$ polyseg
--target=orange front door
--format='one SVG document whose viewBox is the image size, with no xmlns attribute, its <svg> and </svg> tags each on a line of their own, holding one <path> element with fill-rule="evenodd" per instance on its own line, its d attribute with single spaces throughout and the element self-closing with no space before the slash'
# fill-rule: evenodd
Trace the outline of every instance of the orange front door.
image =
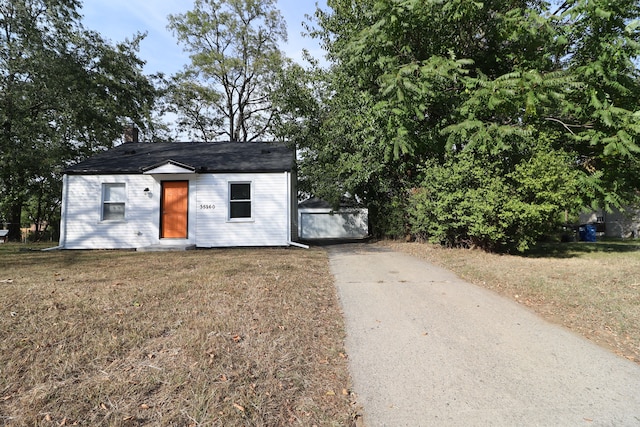
<svg viewBox="0 0 640 427">
<path fill-rule="evenodd" d="M 187 238 L 188 208 L 188 181 L 166 181 L 162 183 L 161 208 L 161 238 Z"/>
</svg>

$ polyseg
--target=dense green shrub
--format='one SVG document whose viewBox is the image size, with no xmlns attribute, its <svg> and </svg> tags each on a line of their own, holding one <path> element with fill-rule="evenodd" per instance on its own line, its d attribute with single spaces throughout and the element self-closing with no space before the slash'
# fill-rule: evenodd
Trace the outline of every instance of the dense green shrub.
<svg viewBox="0 0 640 427">
<path fill-rule="evenodd" d="M 580 176 L 569 158 L 556 151 L 536 151 L 512 167 L 498 156 L 491 156 L 469 150 L 464 150 L 449 158 L 444 164 L 429 163 L 423 168 L 424 178 L 421 187 L 416 189 L 410 199 L 409 216 L 411 232 L 419 238 L 450 246 L 477 247 L 494 251 L 523 251 L 527 249 L 546 233 L 554 229 L 565 211 L 579 204 L 580 186 Z"/>
</svg>

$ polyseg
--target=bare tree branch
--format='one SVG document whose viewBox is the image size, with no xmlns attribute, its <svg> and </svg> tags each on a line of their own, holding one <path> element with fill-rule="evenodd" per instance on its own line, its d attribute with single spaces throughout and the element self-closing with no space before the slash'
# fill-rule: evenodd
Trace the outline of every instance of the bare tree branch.
<svg viewBox="0 0 640 427">
<path fill-rule="evenodd" d="M 576 128 L 593 129 L 593 127 L 591 124 L 575 125 L 568 124 L 556 118 L 549 117 L 545 117 L 544 120 L 556 122 L 560 124 L 568 131 L 572 134 L 575 135 L 575 131 L 574 133 L 571 128 Z"/>
</svg>

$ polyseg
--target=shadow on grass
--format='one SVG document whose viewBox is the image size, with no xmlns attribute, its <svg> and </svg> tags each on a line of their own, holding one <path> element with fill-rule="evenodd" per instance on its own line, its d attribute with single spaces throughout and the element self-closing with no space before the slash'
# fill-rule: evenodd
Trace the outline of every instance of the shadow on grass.
<svg viewBox="0 0 640 427">
<path fill-rule="evenodd" d="M 29 268 L 35 265 L 43 263 L 48 263 L 52 268 L 67 267 L 78 264 L 87 263 L 92 264 L 103 259 L 104 255 L 107 250 L 63 250 L 43 251 L 43 249 L 56 247 L 56 243 L 7 243 L 0 245 L 0 271 L 5 267 L 20 268 Z M 119 256 L 126 256 L 132 252 L 129 250 L 108 250 Z"/>
<path fill-rule="evenodd" d="M 602 253 L 623 253 L 640 252 L 640 240 L 605 240 L 592 243 L 590 242 L 549 243 L 541 243 L 525 253 L 521 255 L 530 258 L 569 258 L 578 257 L 585 254 Z"/>
</svg>

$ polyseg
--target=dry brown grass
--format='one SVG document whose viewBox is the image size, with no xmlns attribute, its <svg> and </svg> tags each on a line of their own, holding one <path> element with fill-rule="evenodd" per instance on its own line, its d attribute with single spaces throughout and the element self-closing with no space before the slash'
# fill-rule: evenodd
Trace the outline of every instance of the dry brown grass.
<svg viewBox="0 0 640 427">
<path fill-rule="evenodd" d="M 241 249 L 193 251 L 178 253 L 142 253 L 113 251 L 59 252 L 22 252 L 14 245 L 0 245 L 0 424 L 14 426 L 52 426 L 75 425 L 112 426 L 153 425 L 202 426 L 351 425 L 353 418 L 350 402 L 348 369 L 343 346 L 344 332 L 342 318 L 324 251 L 287 249 Z"/>
<path fill-rule="evenodd" d="M 426 244 L 414 243 L 384 242 L 389 246 L 422 258 L 454 271 L 462 278 L 495 291 L 529 307 L 547 319 L 563 325 L 629 359 L 640 364 L 640 250 L 633 242 L 629 244 L 609 242 L 592 244 L 580 243 L 549 246 L 527 256 L 517 256 L 490 254 L 478 250 L 448 249 Z"/>
</svg>

